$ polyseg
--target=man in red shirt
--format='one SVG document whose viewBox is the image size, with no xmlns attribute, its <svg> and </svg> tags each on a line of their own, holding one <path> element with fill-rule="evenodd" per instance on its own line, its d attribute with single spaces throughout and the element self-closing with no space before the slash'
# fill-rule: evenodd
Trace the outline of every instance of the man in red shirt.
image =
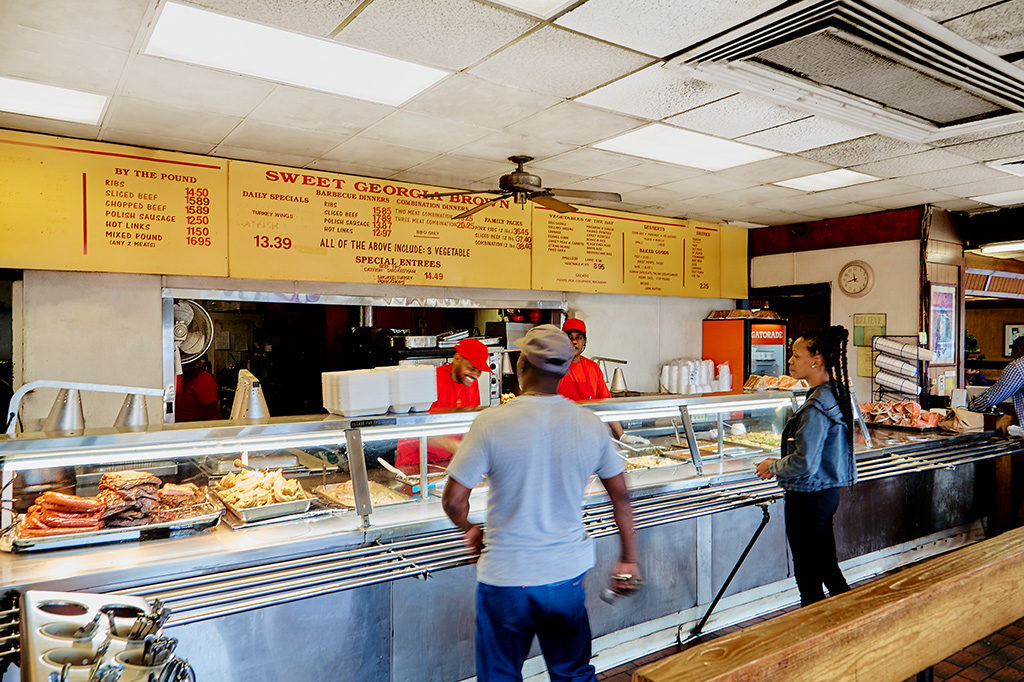
<svg viewBox="0 0 1024 682">
<path fill-rule="evenodd" d="M 576 401 L 596 400 L 610 398 L 610 393 L 599 365 L 594 361 L 582 356 L 587 340 L 586 324 L 578 318 L 568 318 L 562 326 L 562 331 L 566 333 L 573 346 L 574 354 L 567 373 L 558 384 L 558 393 L 571 400 Z M 624 435 L 622 425 L 617 422 L 607 422 L 615 438 L 630 445 L 651 445 L 649 440 L 634 435 Z"/>
<path fill-rule="evenodd" d="M 457 408 L 478 407 L 480 403 L 480 394 L 477 380 L 483 372 L 493 373 L 489 363 L 489 352 L 485 344 L 476 339 L 464 339 L 455 346 L 455 354 L 452 362 L 439 366 L 436 370 L 437 399 L 431 406 L 430 410 Z M 428 438 L 428 463 L 448 463 L 461 441 L 462 436 L 436 436 Z M 396 467 L 419 466 L 419 441 L 415 439 L 402 439 L 398 444 L 396 455 Z"/>
<path fill-rule="evenodd" d="M 184 365 L 180 386 L 175 395 L 175 422 L 218 420 L 222 418 L 219 403 L 219 390 L 216 380 L 208 370 L 205 354 L 190 363 Z"/>
</svg>

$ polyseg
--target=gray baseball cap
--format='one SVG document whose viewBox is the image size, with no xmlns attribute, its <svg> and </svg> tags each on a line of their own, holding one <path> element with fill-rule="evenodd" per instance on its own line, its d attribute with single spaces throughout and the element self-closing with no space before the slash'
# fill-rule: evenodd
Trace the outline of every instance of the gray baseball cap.
<svg viewBox="0 0 1024 682">
<path fill-rule="evenodd" d="M 532 328 L 522 337 L 514 342 L 522 351 L 527 362 L 535 368 L 558 375 L 565 375 L 574 356 L 574 348 L 567 335 L 554 325 L 544 324 Z"/>
</svg>

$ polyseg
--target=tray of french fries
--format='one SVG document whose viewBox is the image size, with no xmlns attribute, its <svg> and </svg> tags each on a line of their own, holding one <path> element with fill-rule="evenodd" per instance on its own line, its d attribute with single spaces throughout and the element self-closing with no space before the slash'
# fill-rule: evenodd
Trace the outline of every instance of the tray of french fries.
<svg viewBox="0 0 1024 682">
<path fill-rule="evenodd" d="M 280 516 L 304 513 L 308 511 L 314 496 L 304 490 L 298 481 L 284 478 L 281 470 L 267 471 L 251 469 L 244 470 L 227 474 L 210 487 L 211 493 L 217 497 L 234 516 L 247 523 Z"/>
</svg>

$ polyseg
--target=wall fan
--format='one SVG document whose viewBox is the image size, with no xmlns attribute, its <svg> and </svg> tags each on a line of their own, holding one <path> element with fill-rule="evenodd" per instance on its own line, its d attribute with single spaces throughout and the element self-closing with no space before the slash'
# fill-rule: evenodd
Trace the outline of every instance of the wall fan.
<svg viewBox="0 0 1024 682">
<path fill-rule="evenodd" d="M 184 299 L 174 301 L 173 310 L 173 338 L 175 350 L 175 374 L 182 374 L 181 366 L 194 361 L 209 349 L 213 339 L 213 332 L 214 328 L 212 319 L 207 311 L 195 301 Z"/>
<path fill-rule="evenodd" d="M 554 188 L 544 188 L 540 177 L 524 170 L 523 165 L 534 158 L 529 156 L 516 155 L 507 158 L 518 166 L 516 170 L 499 178 L 499 189 L 492 190 L 466 191 L 424 194 L 422 198 L 436 198 L 486 193 L 500 195 L 494 198 L 456 215 L 451 218 L 457 220 L 473 214 L 510 197 L 518 204 L 525 204 L 528 199 L 559 213 L 575 212 L 576 208 L 558 199 L 554 195 L 617 202 L 622 200 L 618 193 Z"/>
</svg>

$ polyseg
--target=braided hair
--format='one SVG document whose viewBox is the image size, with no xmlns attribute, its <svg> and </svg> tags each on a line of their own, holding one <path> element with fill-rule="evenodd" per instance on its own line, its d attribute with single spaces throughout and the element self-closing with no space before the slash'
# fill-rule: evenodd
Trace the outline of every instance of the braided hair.
<svg viewBox="0 0 1024 682">
<path fill-rule="evenodd" d="M 847 427 L 847 438 L 851 453 L 853 449 L 854 416 L 850 388 L 847 354 L 848 331 L 843 325 L 837 325 L 824 329 L 817 329 L 809 331 L 802 336 L 810 353 L 823 355 L 829 378 L 829 385 L 835 395 Z"/>
</svg>

